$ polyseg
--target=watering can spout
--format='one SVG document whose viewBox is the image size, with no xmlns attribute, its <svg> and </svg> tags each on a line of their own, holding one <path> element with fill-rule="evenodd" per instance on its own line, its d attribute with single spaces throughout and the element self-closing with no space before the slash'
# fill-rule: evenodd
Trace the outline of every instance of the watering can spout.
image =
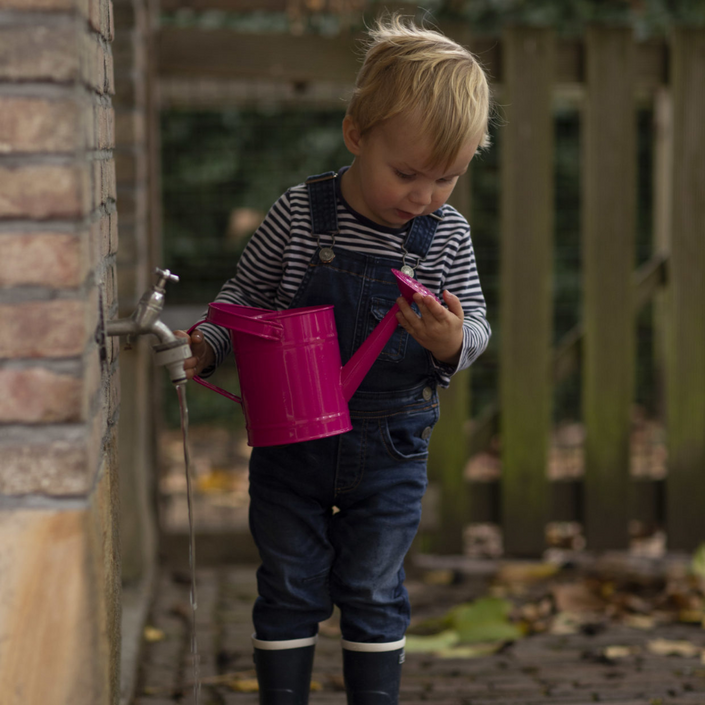
<svg viewBox="0 0 705 705">
<path fill-rule="evenodd" d="M 398 325 L 396 315 L 400 307 L 395 303 L 369 336 L 358 349 L 343 368 L 341 374 L 341 383 L 344 400 L 349 401 L 370 369 Z M 413 293 L 418 292 L 425 296 L 430 295 L 435 297 L 432 292 L 411 277 L 397 270 L 393 269 L 401 295 L 411 304 L 413 300 Z"/>
<path fill-rule="evenodd" d="M 350 400 L 398 325 L 396 314 L 400 309 L 397 303 L 393 306 L 358 349 L 342 369 L 341 374 L 341 383 L 343 396 L 346 402 Z"/>
</svg>

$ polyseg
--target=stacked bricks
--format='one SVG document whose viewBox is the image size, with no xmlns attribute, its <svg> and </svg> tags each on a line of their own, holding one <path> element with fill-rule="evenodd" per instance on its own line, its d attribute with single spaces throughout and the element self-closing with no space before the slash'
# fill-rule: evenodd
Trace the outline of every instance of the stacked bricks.
<svg viewBox="0 0 705 705">
<path fill-rule="evenodd" d="M 87 705 L 117 702 L 119 695 L 119 553 L 117 535 L 117 424 L 119 401 L 116 340 L 104 338 L 104 321 L 116 310 L 117 194 L 114 148 L 113 10 L 111 0 L 0 0 L 0 331 L 0 562 L 3 578 L 0 588 L 0 691 L 8 705 L 32 703 Z"/>
</svg>

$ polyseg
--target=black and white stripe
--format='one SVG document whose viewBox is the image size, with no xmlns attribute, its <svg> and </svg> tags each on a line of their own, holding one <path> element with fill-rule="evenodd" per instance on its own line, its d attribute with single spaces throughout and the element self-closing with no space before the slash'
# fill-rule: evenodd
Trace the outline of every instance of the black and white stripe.
<svg viewBox="0 0 705 705">
<path fill-rule="evenodd" d="M 298 289 L 310 261 L 318 247 L 317 237 L 312 235 L 308 193 L 303 183 L 285 192 L 273 206 L 243 252 L 234 277 L 226 282 L 217 297 L 217 301 L 277 310 L 287 309 Z M 460 298 L 464 312 L 464 341 L 459 366 L 455 368 L 438 364 L 439 385 L 447 386 L 452 373 L 469 366 L 486 348 L 490 335 L 490 328 L 486 319 L 486 307 L 479 280 L 468 222 L 452 206 L 444 205 L 444 219 L 439 224 L 427 256 L 415 269 L 415 277 L 438 296 L 445 288 Z M 400 258 L 406 231 L 397 231 L 377 225 L 355 213 L 339 197 L 338 202 L 339 233 L 335 239 L 335 246 L 367 255 Z M 231 348 L 228 334 L 224 329 L 205 323 L 198 326 L 216 353 L 217 364 L 221 363 Z M 330 244 L 323 235 L 321 245 Z"/>
</svg>

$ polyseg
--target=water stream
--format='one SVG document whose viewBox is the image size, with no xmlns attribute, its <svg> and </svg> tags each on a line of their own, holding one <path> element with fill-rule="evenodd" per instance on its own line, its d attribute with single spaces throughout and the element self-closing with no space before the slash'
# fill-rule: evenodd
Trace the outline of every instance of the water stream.
<svg viewBox="0 0 705 705">
<path fill-rule="evenodd" d="M 194 686 L 193 697 L 194 705 L 199 705 L 201 685 L 200 678 L 200 657 L 198 650 L 196 624 L 197 597 L 196 586 L 195 555 L 195 537 L 193 517 L 192 494 L 192 489 L 188 435 L 188 409 L 186 401 L 186 384 L 176 384 L 176 389 L 179 402 L 184 454 L 187 489 L 187 496 L 189 527 L 189 564 L 191 581 L 190 600 L 192 611 L 191 638 L 191 649 L 193 668 L 193 682 Z"/>
</svg>

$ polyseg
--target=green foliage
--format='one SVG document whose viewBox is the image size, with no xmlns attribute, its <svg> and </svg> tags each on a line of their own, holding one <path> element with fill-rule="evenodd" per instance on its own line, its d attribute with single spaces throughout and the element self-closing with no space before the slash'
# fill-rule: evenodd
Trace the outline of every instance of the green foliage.
<svg viewBox="0 0 705 705">
<path fill-rule="evenodd" d="M 425 0 L 415 4 L 415 19 L 429 24 L 446 19 L 468 21 L 477 32 L 495 34 L 508 24 L 551 27 L 564 36 L 581 33 L 587 25 L 597 23 L 633 26 L 638 37 L 645 37 L 665 34 L 674 25 L 705 26 L 705 3 L 701 0 Z M 344 31 L 362 30 L 386 4 L 378 0 L 368 0 L 361 12 L 311 12 L 295 16 L 273 12 L 232 13 L 216 10 L 198 13 L 186 8 L 162 15 L 163 26 L 196 27 L 204 29 L 229 28 L 244 32 L 268 33 L 291 32 L 334 36 Z"/>
<path fill-rule="evenodd" d="M 470 22 L 479 32 L 498 33 L 506 24 L 518 24 L 534 26 L 553 27 L 558 33 L 570 35 L 582 32 L 587 25 L 597 23 L 633 26 L 637 35 L 644 37 L 666 33 L 674 24 L 705 24 L 705 4 L 698 0 L 450 0 L 438 11 L 439 17 L 452 17 Z"/>
<path fill-rule="evenodd" d="M 281 194 L 310 175 L 349 164 L 350 157 L 342 142 L 341 123 L 345 111 L 341 110 L 297 111 L 227 110 L 220 112 L 164 111 L 161 122 L 162 138 L 163 239 L 166 265 L 181 276 L 181 283 L 174 291 L 169 303 L 206 302 L 212 299 L 224 281 L 234 274 L 235 265 L 246 240 L 233 241 L 226 237 L 230 215 L 235 208 L 257 209 L 264 214 Z"/>
</svg>

